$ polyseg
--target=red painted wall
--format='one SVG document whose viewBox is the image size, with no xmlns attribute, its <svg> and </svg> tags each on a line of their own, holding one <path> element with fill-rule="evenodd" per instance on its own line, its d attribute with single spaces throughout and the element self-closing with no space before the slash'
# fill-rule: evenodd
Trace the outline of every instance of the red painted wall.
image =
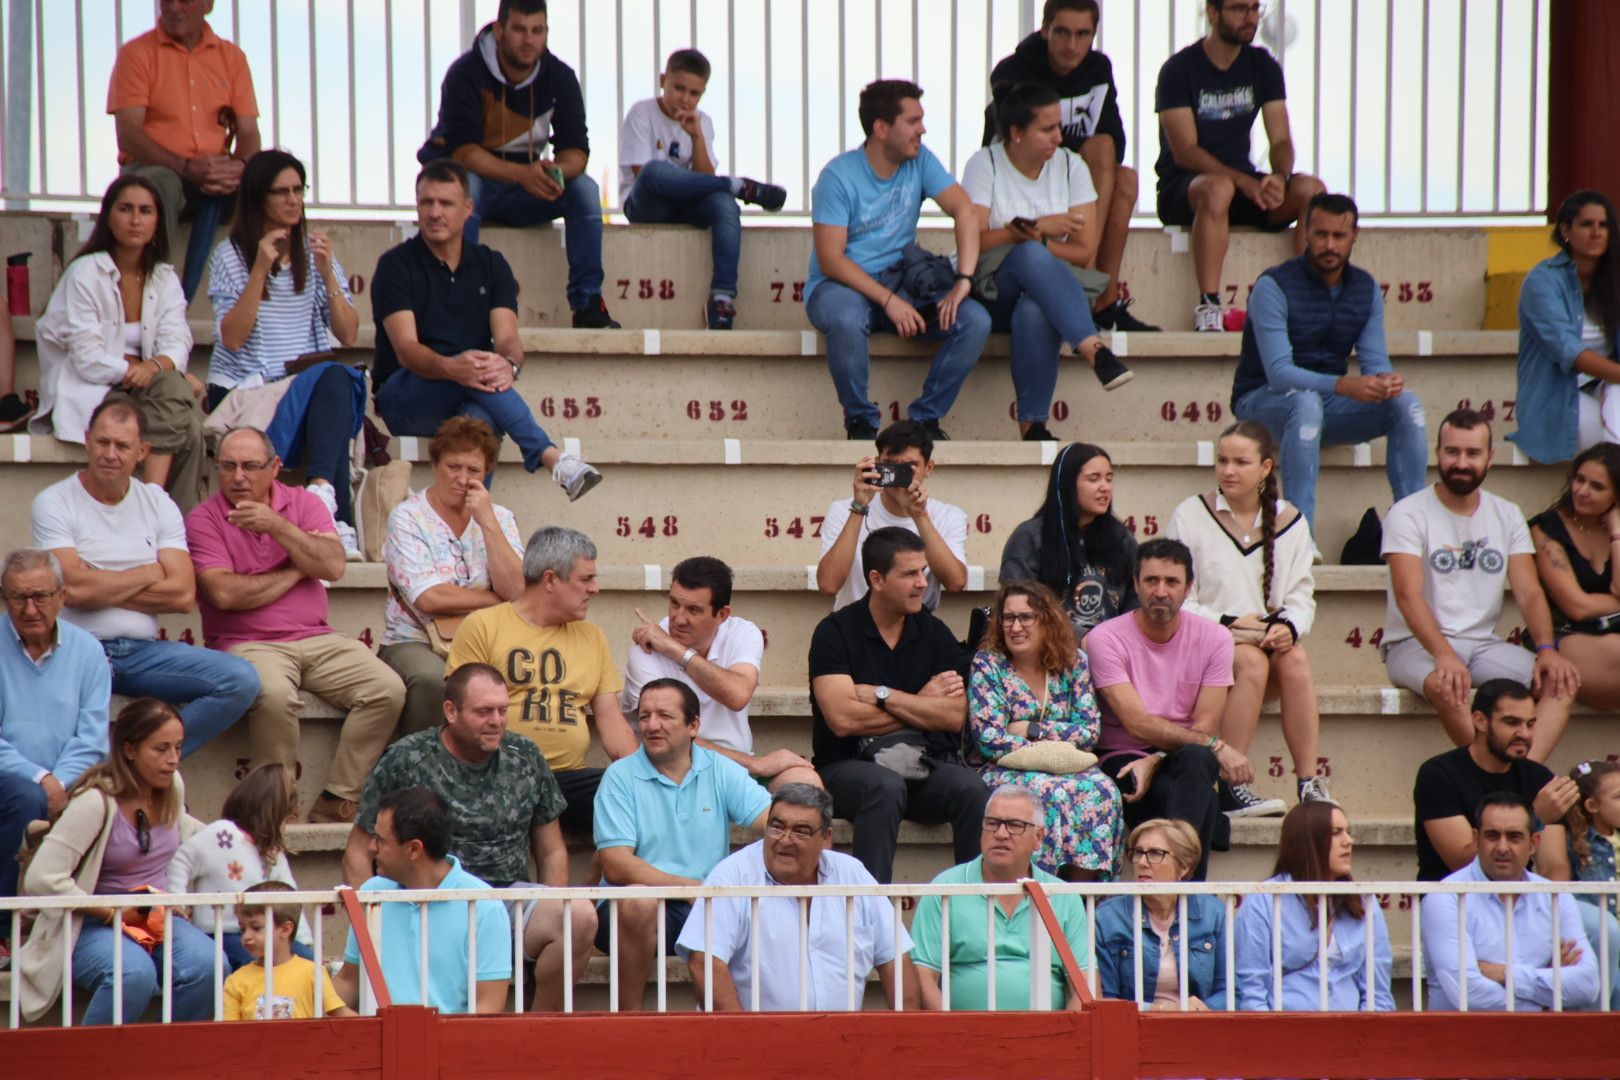
<svg viewBox="0 0 1620 1080">
<path fill-rule="evenodd" d="M 1567 194 L 1582 188 L 1595 188 L 1615 199 L 1620 197 L 1620 140 L 1613 135 L 1620 112 L 1620 4 L 1612 0 L 1555 0 L 1550 7 L 1548 155 L 1549 220 Z"/>
</svg>

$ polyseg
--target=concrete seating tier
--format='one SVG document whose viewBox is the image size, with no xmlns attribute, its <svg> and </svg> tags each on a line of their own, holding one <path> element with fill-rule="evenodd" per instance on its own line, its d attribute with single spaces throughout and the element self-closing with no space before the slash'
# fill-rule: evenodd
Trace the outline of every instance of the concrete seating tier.
<svg viewBox="0 0 1620 1080">
<path fill-rule="evenodd" d="M 1389 287 L 1389 324 L 1397 329 L 1469 329 L 1479 327 L 1485 305 L 1486 233 L 1477 228 L 1368 229 L 1362 233 L 1355 259 Z M 708 235 L 686 227 L 609 225 L 603 234 L 604 296 L 615 317 L 627 328 L 701 329 L 711 267 Z M 801 297 L 813 238 L 808 226 L 745 228 L 739 278 L 738 329 L 800 329 L 806 325 Z M 1196 291 L 1184 233 L 1155 228 L 1133 229 L 1127 245 L 1124 282 L 1144 320 L 1171 330 L 1191 330 Z M 562 286 L 568 276 L 560 227 L 520 230 L 491 227 L 481 237 L 507 257 L 520 284 L 519 317 L 523 325 L 562 327 L 571 324 Z M 33 251 L 30 313 L 41 313 L 60 270 L 89 234 L 90 215 L 7 214 L 0 222 L 0 242 L 6 252 Z M 363 322 L 371 323 L 370 280 L 381 254 L 414 231 L 414 221 L 314 221 L 312 227 L 327 232 L 348 276 Z M 1241 307 L 1256 276 L 1293 253 L 1288 236 L 1241 231 L 1234 233 L 1223 273 L 1223 296 Z M 935 250 L 951 252 L 955 244 L 949 229 L 930 228 L 920 231 L 920 242 Z M 211 318 L 204 288 L 193 302 L 194 317 Z"/>
</svg>

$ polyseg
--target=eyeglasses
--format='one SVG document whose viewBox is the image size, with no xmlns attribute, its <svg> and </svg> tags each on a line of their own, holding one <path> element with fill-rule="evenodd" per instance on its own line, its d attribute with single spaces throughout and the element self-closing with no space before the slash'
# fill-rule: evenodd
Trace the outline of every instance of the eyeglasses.
<svg viewBox="0 0 1620 1080">
<path fill-rule="evenodd" d="M 1015 837 L 1022 836 L 1028 828 L 1035 827 L 1035 823 L 1020 819 L 1008 819 L 988 816 L 983 819 L 983 828 L 986 833 L 995 834 L 1004 827 L 1010 836 Z"/>
<path fill-rule="evenodd" d="M 769 821 L 765 828 L 765 832 L 768 837 L 778 840 L 791 838 L 795 842 L 806 843 L 812 840 L 819 832 L 808 826 L 801 825 L 790 827 L 775 821 Z"/>
<path fill-rule="evenodd" d="M 1172 854 L 1168 850 L 1157 848 L 1128 847 L 1125 852 L 1125 857 L 1128 862 L 1144 861 L 1150 866 L 1159 866 L 1163 861 Z"/>
<path fill-rule="evenodd" d="M 62 589 L 59 587 L 51 590 L 24 593 L 18 592 L 4 592 L 4 599 L 9 606 L 18 610 L 25 610 L 31 603 L 42 609 L 50 602 L 62 593 Z"/>
<path fill-rule="evenodd" d="M 216 463 L 220 472 L 227 474 L 238 472 L 251 476 L 267 469 L 271 464 L 270 460 L 260 461 L 234 461 L 220 460 Z"/>
<path fill-rule="evenodd" d="M 1033 612 L 1003 612 L 1000 617 L 1001 624 L 1005 626 L 1018 626 L 1029 627 L 1034 625 L 1038 619 L 1038 615 Z"/>
<path fill-rule="evenodd" d="M 307 185 L 288 186 L 270 188 L 267 193 L 271 198 L 283 198 L 294 197 L 303 199 L 309 190 Z"/>
<path fill-rule="evenodd" d="M 151 849 L 151 828 L 149 819 L 144 809 L 137 808 L 135 815 L 135 825 L 139 850 L 142 855 L 149 854 Z"/>
</svg>

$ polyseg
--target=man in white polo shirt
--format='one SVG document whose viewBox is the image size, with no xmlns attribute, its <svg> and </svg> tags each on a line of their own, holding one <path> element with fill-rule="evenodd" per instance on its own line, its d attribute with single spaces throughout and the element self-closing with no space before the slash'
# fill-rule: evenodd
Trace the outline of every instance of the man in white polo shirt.
<svg viewBox="0 0 1620 1080">
<path fill-rule="evenodd" d="M 674 678 L 692 687 L 699 699 L 702 735 L 696 742 L 738 763 L 773 792 L 792 782 L 822 786 L 809 760 L 785 748 L 755 756 L 748 716 L 749 705 L 758 686 L 764 647 L 764 636 L 756 625 L 731 613 L 733 575 L 729 566 L 715 557 L 697 556 L 679 562 L 672 570 L 667 618 L 655 623 L 639 610 L 626 667 L 621 701 L 626 714 L 634 714 L 643 687 L 657 678 Z"/>
</svg>

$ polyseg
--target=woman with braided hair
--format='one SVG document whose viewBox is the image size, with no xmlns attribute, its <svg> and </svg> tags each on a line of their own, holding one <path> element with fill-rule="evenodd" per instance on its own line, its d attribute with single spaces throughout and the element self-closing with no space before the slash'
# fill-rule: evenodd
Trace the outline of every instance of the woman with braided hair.
<svg viewBox="0 0 1620 1080">
<path fill-rule="evenodd" d="M 1328 798 L 1325 781 L 1316 775 L 1320 719 L 1310 661 L 1300 642 L 1314 622 L 1313 542 L 1308 523 L 1295 506 L 1281 499 L 1276 447 L 1266 429 L 1256 422 L 1240 422 L 1223 430 L 1216 449 L 1216 490 L 1185 499 L 1174 511 L 1166 533 L 1191 549 L 1197 574 L 1183 609 L 1223 623 L 1234 637 L 1234 684 L 1228 696 L 1220 737 L 1246 755 L 1257 730 L 1262 705 L 1267 696 L 1280 696 L 1283 736 L 1292 757 L 1300 801 Z M 1284 801 L 1263 798 L 1246 785 L 1229 786 L 1221 781 L 1223 808 L 1232 817 L 1282 814 Z"/>
</svg>

